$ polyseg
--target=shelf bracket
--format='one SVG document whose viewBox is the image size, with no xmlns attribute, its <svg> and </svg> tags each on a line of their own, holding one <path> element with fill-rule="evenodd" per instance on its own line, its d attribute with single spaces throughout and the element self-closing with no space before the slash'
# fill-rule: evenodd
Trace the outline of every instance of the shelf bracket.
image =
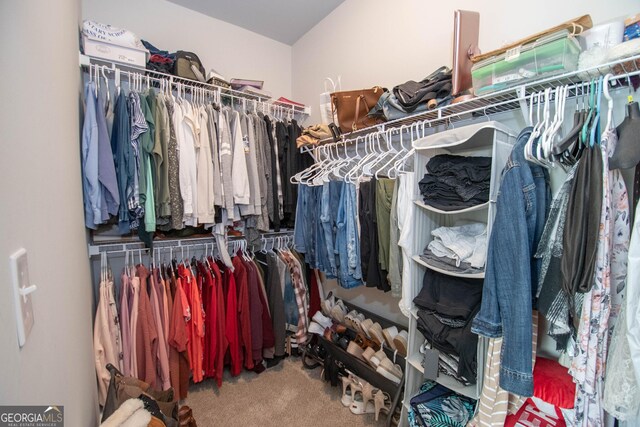
<svg viewBox="0 0 640 427">
<path fill-rule="evenodd" d="M 526 86 L 523 85 L 516 88 L 517 98 L 519 102 L 521 111 L 526 124 L 529 125 L 529 108 L 527 102 L 526 90 Z"/>
</svg>

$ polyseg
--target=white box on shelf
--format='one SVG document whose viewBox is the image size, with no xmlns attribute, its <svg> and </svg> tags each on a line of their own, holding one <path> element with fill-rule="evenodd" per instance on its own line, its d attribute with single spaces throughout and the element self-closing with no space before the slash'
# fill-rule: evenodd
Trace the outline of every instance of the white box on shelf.
<svg viewBox="0 0 640 427">
<path fill-rule="evenodd" d="M 145 68 L 149 55 L 149 51 L 122 46 L 89 37 L 83 34 L 82 38 L 83 44 L 84 54 L 88 56 L 107 60 L 121 63 L 133 66 Z"/>
</svg>

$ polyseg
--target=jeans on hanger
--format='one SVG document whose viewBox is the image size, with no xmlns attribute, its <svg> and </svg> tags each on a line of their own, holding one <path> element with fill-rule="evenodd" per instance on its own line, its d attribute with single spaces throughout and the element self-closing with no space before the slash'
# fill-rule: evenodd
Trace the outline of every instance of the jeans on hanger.
<svg viewBox="0 0 640 427">
<path fill-rule="evenodd" d="M 297 252 L 305 254 L 305 259 L 314 269 L 317 264 L 315 240 L 313 217 L 316 207 L 315 195 L 312 187 L 300 184 L 298 190 L 298 196 L 296 212 L 296 216 L 294 230 L 294 247 Z"/>
<path fill-rule="evenodd" d="M 315 209 L 312 215 L 312 228 L 314 226 L 316 263 L 315 268 L 327 273 L 331 274 L 331 261 L 330 259 L 333 253 L 328 251 L 322 218 L 323 198 L 324 186 L 313 187 L 313 195 L 315 203 Z"/>
<path fill-rule="evenodd" d="M 298 306 L 296 300 L 294 287 L 292 281 L 291 276 L 287 270 L 284 277 L 285 282 L 284 295 L 283 294 L 284 299 L 285 317 L 286 324 L 291 325 L 295 328 L 294 331 L 298 329 L 297 328 L 299 317 Z"/>
<path fill-rule="evenodd" d="M 501 359 L 500 386 L 507 391 L 523 396 L 533 395 L 532 354 L 532 311 L 541 260 L 533 258 L 542 233 L 549 203 L 548 174 L 545 168 L 526 162 L 523 149 L 533 129 L 529 126 L 521 132 L 504 169 L 497 201 L 496 215 L 489 243 L 481 309 L 473 321 L 472 332 L 489 337 L 504 337 Z"/>
<path fill-rule="evenodd" d="M 360 243 L 358 233 L 359 235 L 356 217 L 357 213 L 357 200 L 356 187 L 352 184 L 347 184 L 346 211 L 347 218 L 347 248 L 349 273 L 356 279 L 362 279 L 362 275 L 360 259 Z"/>
<path fill-rule="evenodd" d="M 320 219 L 324 236 L 324 241 L 326 248 L 328 263 L 325 267 L 324 271 L 328 277 L 337 277 L 337 266 L 335 252 L 335 227 L 337 216 L 337 208 L 341 194 L 343 181 L 330 181 L 329 183 L 325 183 L 322 188 L 321 209 L 321 214 Z"/>
<path fill-rule="evenodd" d="M 336 251 L 339 256 L 339 265 L 338 274 L 339 284 L 345 288 L 353 288 L 362 285 L 361 276 L 361 271 L 358 277 L 351 271 L 355 272 L 356 266 L 352 267 L 349 251 L 355 255 L 359 255 L 359 249 L 354 248 L 357 242 L 357 231 L 355 227 L 354 211 L 349 210 L 350 207 L 355 208 L 352 202 L 347 202 L 350 198 L 355 197 L 355 187 L 351 184 L 343 184 L 338 206 L 338 212 L 336 222 L 337 227 L 336 238 Z M 358 265 L 360 264 L 358 256 L 355 260 Z M 353 196 L 350 195 L 353 191 Z"/>
</svg>

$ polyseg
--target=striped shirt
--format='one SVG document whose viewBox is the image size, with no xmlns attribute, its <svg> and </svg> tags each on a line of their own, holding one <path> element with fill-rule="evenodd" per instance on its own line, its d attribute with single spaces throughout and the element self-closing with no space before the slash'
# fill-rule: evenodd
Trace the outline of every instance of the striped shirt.
<svg viewBox="0 0 640 427">
<path fill-rule="evenodd" d="M 298 327 L 295 334 L 296 340 L 299 345 L 303 345 L 307 342 L 308 336 L 308 308 L 309 302 L 307 292 L 302 273 L 300 264 L 291 253 L 282 250 L 281 254 L 282 258 L 288 266 L 294 287 L 294 291 L 298 308 Z"/>
<path fill-rule="evenodd" d="M 525 402 L 526 398 L 508 392 L 499 387 L 500 359 L 500 355 L 502 346 L 503 338 L 491 338 L 489 340 L 485 366 L 483 387 L 480 399 L 477 413 L 473 420 L 467 424 L 471 427 L 503 427 L 508 414 L 512 414 L 518 411 Z M 535 361 L 537 348 L 538 324 L 538 315 L 537 311 L 533 311 L 532 321 L 533 325 L 532 345 L 533 343 L 532 360 L 535 365 Z"/>
</svg>

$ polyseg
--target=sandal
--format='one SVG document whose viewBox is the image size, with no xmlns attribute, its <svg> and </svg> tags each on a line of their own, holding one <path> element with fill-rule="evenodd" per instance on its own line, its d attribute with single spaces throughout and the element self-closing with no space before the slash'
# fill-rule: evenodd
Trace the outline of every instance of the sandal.
<svg viewBox="0 0 640 427">
<path fill-rule="evenodd" d="M 364 350 L 354 341 L 349 342 L 346 352 L 350 354 L 361 360 L 365 361 L 363 354 Z"/>
<path fill-rule="evenodd" d="M 402 329 L 393 339 L 393 341 L 398 352 L 400 354 L 404 357 L 408 356 L 407 355 L 408 339 L 408 335 L 407 331 L 403 330 Z"/>
<path fill-rule="evenodd" d="M 380 325 L 376 321 L 369 329 L 369 333 L 371 337 L 371 338 L 378 346 L 382 346 L 385 341 L 382 329 Z"/>
<path fill-rule="evenodd" d="M 388 415 L 390 411 L 391 405 L 391 399 L 388 393 L 381 391 L 383 390 L 379 390 L 373 393 L 374 404 L 375 412 L 375 420 L 378 421 L 381 410 L 384 414 Z"/>
<path fill-rule="evenodd" d="M 349 328 L 357 332 L 358 328 L 355 322 L 356 322 L 357 316 L 359 315 L 357 311 L 353 310 L 348 313 L 348 314 L 344 316 L 344 322 L 348 328 Z"/>
<path fill-rule="evenodd" d="M 351 412 L 357 415 L 360 415 L 375 412 L 375 405 L 373 399 L 373 395 L 379 391 L 379 389 L 375 388 L 369 383 L 365 382 L 361 389 L 354 394 L 353 401 L 350 407 Z"/>
<path fill-rule="evenodd" d="M 391 327 L 384 329 L 382 332 L 385 339 L 386 343 L 391 349 L 396 350 L 396 345 L 395 347 L 394 339 L 398 334 L 398 330 L 396 326 L 391 326 Z"/>
<path fill-rule="evenodd" d="M 345 320 L 345 316 L 347 313 L 347 311 L 342 301 L 341 300 L 337 300 L 337 301 L 331 310 L 331 317 L 336 321 L 342 324 Z"/>
<path fill-rule="evenodd" d="M 332 310 L 335 304 L 335 297 L 334 297 L 332 292 L 329 292 L 329 294 L 326 299 L 322 302 L 321 307 L 322 311 L 325 316 L 331 316 Z"/>
<path fill-rule="evenodd" d="M 360 313 L 359 313 L 351 319 L 354 325 L 354 329 L 356 332 L 364 334 L 364 330 L 362 328 L 362 323 L 365 319 L 364 315 Z"/>
<path fill-rule="evenodd" d="M 361 322 L 360 326 L 365 335 L 369 338 L 371 338 L 369 331 L 370 327 L 373 325 L 373 321 L 370 319 L 366 319 Z"/>
<path fill-rule="evenodd" d="M 354 376 L 349 375 L 349 377 L 341 377 L 342 382 L 343 392 L 341 403 L 346 407 L 350 407 L 353 401 L 353 397 L 356 391 L 361 391 L 362 388 L 358 380 Z"/>
</svg>

